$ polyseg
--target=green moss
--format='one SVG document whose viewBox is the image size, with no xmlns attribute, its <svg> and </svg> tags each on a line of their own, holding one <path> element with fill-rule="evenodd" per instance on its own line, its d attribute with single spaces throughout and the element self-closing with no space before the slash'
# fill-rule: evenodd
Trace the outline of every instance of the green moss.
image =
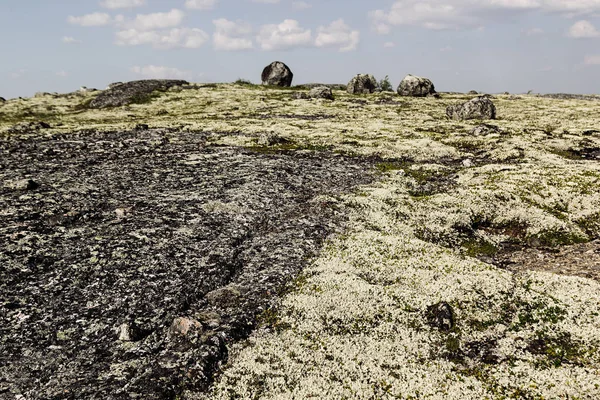
<svg viewBox="0 0 600 400">
<path fill-rule="evenodd" d="M 496 254 L 499 250 L 499 248 L 492 244 L 486 241 L 479 239 L 471 239 L 462 243 L 461 246 L 464 250 L 464 254 L 471 257 L 484 256 L 492 256 Z"/>
</svg>

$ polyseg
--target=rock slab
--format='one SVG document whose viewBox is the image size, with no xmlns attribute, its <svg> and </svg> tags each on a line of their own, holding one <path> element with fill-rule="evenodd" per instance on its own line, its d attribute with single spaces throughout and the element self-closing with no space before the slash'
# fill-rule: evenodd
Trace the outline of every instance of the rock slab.
<svg viewBox="0 0 600 400">
<path fill-rule="evenodd" d="M 496 119 L 496 108 L 492 101 L 488 98 L 481 96 L 464 103 L 447 107 L 446 112 L 447 116 L 451 119 L 458 120 L 481 119 Z"/>
<path fill-rule="evenodd" d="M 187 85 L 189 82 L 182 80 L 164 80 L 152 79 L 150 80 L 141 80 L 124 83 L 115 86 L 109 85 L 110 89 L 104 91 L 90 102 L 89 107 L 98 109 L 122 106 L 142 102 L 148 99 L 153 91 L 166 91 L 169 87 Z"/>
</svg>

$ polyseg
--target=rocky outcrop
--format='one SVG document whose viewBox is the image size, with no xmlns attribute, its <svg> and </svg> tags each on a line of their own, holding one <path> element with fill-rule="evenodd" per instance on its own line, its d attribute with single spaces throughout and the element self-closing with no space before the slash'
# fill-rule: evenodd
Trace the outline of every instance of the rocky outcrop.
<svg viewBox="0 0 600 400">
<path fill-rule="evenodd" d="M 308 96 L 311 98 L 323 99 L 334 100 L 334 97 L 332 91 L 329 87 L 321 86 L 323 87 L 317 87 L 310 90 Z"/>
<path fill-rule="evenodd" d="M 488 98 L 481 96 L 473 99 L 467 102 L 447 107 L 446 113 L 449 118 L 457 120 L 480 119 L 496 119 L 496 108 L 492 101 Z"/>
<path fill-rule="evenodd" d="M 431 80 L 427 78 L 415 76 L 408 74 L 402 81 L 398 87 L 397 92 L 401 96 L 424 97 L 430 95 L 436 94 L 434 85 Z"/>
<path fill-rule="evenodd" d="M 89 108 L 102 108 L 115 107 L 148 101 L 151 97 L 152 92 L 157 91 L 165 91 L 173 86 L 180 85 L 187 85 L 189 82 L 182 80 L 140 80 L 125 83 L 115 86 L 101 93 L 89 103 Z"/>
<path fill-rule="evenodd" d="M 289 67 L 281 61 L 276 61 L 264 68 L 261 76 L 262 84 L 265 85 L 273 86 L 290 87 L 293 79 L 293 74 Z"/>
<path fill-rule="evenodd" d="M 351 94 L 367 94 L 375 92 L 377 88 L 377 82 L 373 75 L 367 74 L 358 74 L 351 79 L 347 86 L 347 92 Z"/>
</svg>

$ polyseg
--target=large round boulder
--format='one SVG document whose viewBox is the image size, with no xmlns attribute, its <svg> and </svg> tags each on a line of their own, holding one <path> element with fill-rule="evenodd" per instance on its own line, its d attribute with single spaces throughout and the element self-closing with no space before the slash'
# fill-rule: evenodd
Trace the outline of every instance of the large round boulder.
<svg viewBox="0 0 600 400">
<path fill-rule="evenodd" d="M 480 119 L 496 119 L 496 108 L 492 101 L 488 98 L 483 96 L 480 96 L 464 103 L 447 107 L 446 113 L 449 118 L 457 120 Z"/>
<path fill-rule="evenodd" d="M 293 78 L 293 74 L 289 67 L 282 62 L 276 61 L 264 68 L 261 77 L 263 85 L 289 87 L 291 86 Z"/>
<path fill-rule="evenodd" d="M 353 94 L 366 94 L 373 93 L 377 88 L 377 82 L 373 75 L 367 74 L 358 74 L 352 78 L 348 84 L 346 89 L 348 93 Z"/>
<path fill-rule="evenodd" d="M 414 76 L 409 74 L 403 79 L 398 87 L 397 92 L 399 95 L 403 96 L 424 97 L 430 95 L 436 94 L 434 85 L 430 79 L 422 77 Z"/>
</svg>

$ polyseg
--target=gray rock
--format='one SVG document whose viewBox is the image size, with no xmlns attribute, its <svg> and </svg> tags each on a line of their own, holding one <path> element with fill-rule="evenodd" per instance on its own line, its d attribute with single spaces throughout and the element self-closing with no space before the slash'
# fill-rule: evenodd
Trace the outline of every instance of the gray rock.
<svg viewBox="0 0 600 400">
<path fill-rule="evenodd" d="M 187 85 L 188 81 L 178 80 L 141 80 L 124 83 L 116 86 L 101 93 L 89 103 L 89 108 L 102 108 L 115 107 L 148 101 L 153 91 L 167 91 L 171 86 L 182 85 Z"/>
<path fill-rule="evenodd" d="M 183 317 L 179 317 L 174 319 L 171 325 L 169 332 L 172 335 L 186 336 L 193 333 L 202 333 L 202 327 L 201 323 L 195 320 Z"/>
<path fill-rule="evenodd" d="M 262 84 L 265 85 L 273 86 L 290 87 L 293 79 L 293 74 L 289 67 L 281 61 L 276 61 L 264 68 L 261 76 Z"/>
<path fill-rule="evenodd" d="M 324 86 L 320 87 L 317 87 L 310 90 L 309 95 L 310 98 L 318 98 L 323 99 L 334 100 L 334 97 L 332 91 L 329 87 L 325 87 Z"/>
<path fill-rule="evenodd" d="M 278 135 L 273 133 L 265 133 L 260 135 L 256 143 L 260 146 L 272 146 L 291 143 L 289 140 Z"/>
<path fill-rule="evenodd" d="M 471 132 L 471 135 L 476 136 L 484 136 L 492 134 L 497 134 L 501 133 L 501 131 L 497 126 L 486 124 L 481 124 L 473 129 Z"/>
<path fill-rule="evenodd" d="M 308 89 L 306 90 L 312 89 L 318 87 L 328 87 L 333 90 L 344 90 L 344 92 L 347 88 L 347 84 L 335 84 L 313 83 L 305 83 L 307 84 L 296 85 L 295 88 L 302 89 Z"/>
<path fill-rule="evenodd" d="M 9 182 L 6 186 L 11 189 L 16 190 L 24 191 L 27 190 L 34 190 L 38 188 L 39 188 L 39 184 L 36 182 L 30 179 L 24 179 L 20 180 Z"/>
<path fill-rule="evenodd" d="M 376 90 L 378 85 L 376 80 L 373 75 L 367 74 L 358 74 L 351 79 L 347 86 L 347 92 L 351 94 L 367 94 L 372 93 Z"/>
<path fill-rule="evenodd" d="M 449 118 L 457 120 L 480 119 L 496 119 L 496 107 L 490 99 L 481 96 L 464 103 L 447 107 L 446 113 Z"/>
<path fill-rule="evenodd" d="M 28 132 L 37 131 L 50 128 L 49 124 L 42 121 L 36 122 L 22 122 L 15 125 L 8 129 L 8 133 L 24 133 Z"/>
<path fill-rule="evenodd" d="M 0 97 L 0 103 L 2 103 L 6 102 L 6 99 L 2 97 Z"/>
<path fill-rule="evenodd" d="M 434 85 L 431 80 L 427 78 L 415 76 L 408 74 L 402 81 L 398 87 L 397 93 L 402 96 L 424 97 L 426 96 L 436 94 Z"/>
<path fill-rule="evenodd" d="M 466 94 L 473 95 L 478 95 L 479 93 L 477 91 L 473 90 L 470 91 Z"/>
<path fill-rule="evenodd" d="M 427 320 L 429 325 L 444 331 L 451 331 L 455 324 L 454 317 L 454 313 L 452 307 L 446 302 L 441 302 L 427 307 Z"/>
<path fill-rule="evenodd" d="M 294 99 L 309 99 L 310 97 L 308 93 L 302 92 L 297 91 L 297 92 L 292 93 L 291 98 Z"/>
</svg>

